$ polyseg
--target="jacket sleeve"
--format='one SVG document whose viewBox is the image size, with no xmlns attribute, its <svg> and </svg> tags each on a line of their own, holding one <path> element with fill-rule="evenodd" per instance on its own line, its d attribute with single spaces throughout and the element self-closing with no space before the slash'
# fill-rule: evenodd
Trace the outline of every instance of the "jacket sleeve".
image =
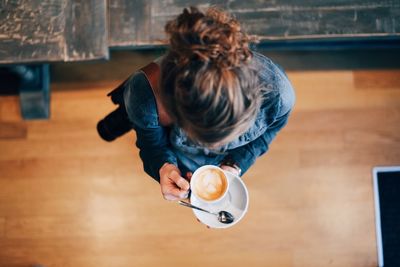
<svg viewBox="0 0 400 267">
<path fill-rule="evenodd" d="M 235 162 L 241 169 L 243 174 L 254 164 L 257 158 L 265 153 L 269 148 L 269 146 L 278 133 L 287 123 L 290 114 L 295 102 L 295 94 L 293 89 L 289 81 L 285 79 L 285 83 L 279 84 L 282 86 L 280 90 L 279 97 L 279 107 L 274 119 L 272 123 L 268 126 L 263 134 L 254 140 L 250 142 L 243 146 L 230 150 L 225 158 L 229 158 Z"/>
<path fill-rule="evenodd" d="M 126 82 L 124 93 L 124 100 L 129 119 L 132 123 L 133 128 L 135 129 L 137 138 L 136 145 L 140 150 L 139 154 L 142 160 L 145 172 L 157 181 L 160 182 L 159 170 L 165 162 L 171 163 L 177 165 L 177 160 L 175 155 L 171 148 L 168 132 L 168 128 L 161 126 L 158 121 L 158 116 L 156 104 L 151 88 L 145 76 L 141 73 L 137 73 L 130 79 Z"/>
<path fill-rule="evenodd" d="M 243 146 L 233 149 L 229 151 L 226 157 L 232 159 L 241 169 L 243 174 L 254 164 L 257 158 L 265 153 L 269 148 L 270 144 L 280 130 L 286 125 L 289 116 L 289 112 L 287 114 L 278 119 L 272 124 L 268 127 L 264 133 L 256 139 L 250 142 Z"/>
</svg>

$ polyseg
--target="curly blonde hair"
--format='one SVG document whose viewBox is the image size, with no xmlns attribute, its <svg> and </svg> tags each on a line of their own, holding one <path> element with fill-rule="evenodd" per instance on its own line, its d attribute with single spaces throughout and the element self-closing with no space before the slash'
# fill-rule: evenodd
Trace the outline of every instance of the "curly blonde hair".
<svg viewBox="0 0 400 267">
<path fill-rule="evenodd" d="M 194 7 L 190 7 L 176 18 L 166 24 L 165 30 L 169 38 L 169 49 L 161 64 L 161 73 L 160 84 L 162 101 L 167 111 L 172 118 L 188 135 L 193 140 L 207 146 L 229 142 L 243 133 L 253 124 L 262 101 L 261 87 L 254 64 L 251 64 L 252 54 L 249 48 L 250 38 L 241 28 L 239 23 L 233 16 L 214 7 L 209 8 L 205 13 Z"/>
</svg>

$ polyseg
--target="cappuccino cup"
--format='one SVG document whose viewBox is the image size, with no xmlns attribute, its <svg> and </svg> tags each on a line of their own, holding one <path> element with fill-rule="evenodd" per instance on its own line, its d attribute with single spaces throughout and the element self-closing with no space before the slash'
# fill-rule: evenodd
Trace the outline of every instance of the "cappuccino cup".
<svg viewBox="0 0 400 267">
<path fill-rule="evenodd" d="M 193 174 L 190 183 L 191 192 L 196 198 L 202 202 L 207 203 L 214 203 L 218 202 L 223 199 L 226 195 L 228 191 L 229 187 L 229 182 L 227 176 L 224 171 L 220 168 L 216 166 L 212 165 L 204 165 L 196 170 Z"/>
</svg>

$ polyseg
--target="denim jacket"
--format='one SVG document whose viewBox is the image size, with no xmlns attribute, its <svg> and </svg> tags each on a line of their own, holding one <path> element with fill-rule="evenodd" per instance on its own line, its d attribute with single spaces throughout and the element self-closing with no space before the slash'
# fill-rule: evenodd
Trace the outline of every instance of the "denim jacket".
<svg viewBox="0 0 400 267">
<path fill-rule="evenodd" d="M 295 94 L 291 84 L 282 68 L 264 55 L 254 52 L 253 63 L 257 64 L 259 71 L 259 78 L 266 89 L 263 102 L 253 125 L 243 134 L 230 143 L 213 150 L 198 146 L 189 139 L 183 130 L 176 125 L 165 127 L 159 124 L 156 102 L 151 87 L 145 76 L 142 72 L 136 72 L 125 82 L 124 101 L 128 116 L 137 135 L 136 145 L 140 150 L 139 154 L 143 162 L 145 172 L 159 182 L 159 170 L 164 163 L 168 162 L 177 165 L 184 176 L 189 171 L 193 172 L 199 167 L 206 164 L 217 165 L 226 157 L 231 158 L 242 170 L 242 174 L 263 154 L 268 150 L 270 144 L 280 129 L 285 126 L 295 101 Z"/>
</svg>

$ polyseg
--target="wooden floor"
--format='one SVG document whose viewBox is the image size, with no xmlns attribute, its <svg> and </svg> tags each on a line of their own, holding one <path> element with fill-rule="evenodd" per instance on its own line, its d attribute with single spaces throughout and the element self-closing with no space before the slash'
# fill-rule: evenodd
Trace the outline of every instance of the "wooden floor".
<svg viewBox="0 0 400 267">
<path fill-rule="evenodd" d="M 51 121 L 21 121 L 17 96 L 0 97 L 0 267 L 27 266 L 36 263 L 51 267 L 214 266 L 239 267 L 246 266 L 319 267 L 324 266 L 375 267 L 377 263 L 371 169 L 377 165 L 400 165 L 400 70 L 371 70 L 366 71 L 325 71 L 287 72 L 297 92 L 296 107 L 287 127 L 279 135 L 269 151 L 243 178 L 249 190 L 250 204 L 248 213 L 239 224 L 228 230 L 208 229 L 195 220 L 191 211 L 163 199 L 158 185 L 143 172 L 133 132 L 112 143 L 103 142 L 97 135 L 95 128 L 97 121 L 114 108 L 105 95 L 119 81 L 95 82 L 85 84 L 61 83 L 52 84 Z"/>
</svg>

